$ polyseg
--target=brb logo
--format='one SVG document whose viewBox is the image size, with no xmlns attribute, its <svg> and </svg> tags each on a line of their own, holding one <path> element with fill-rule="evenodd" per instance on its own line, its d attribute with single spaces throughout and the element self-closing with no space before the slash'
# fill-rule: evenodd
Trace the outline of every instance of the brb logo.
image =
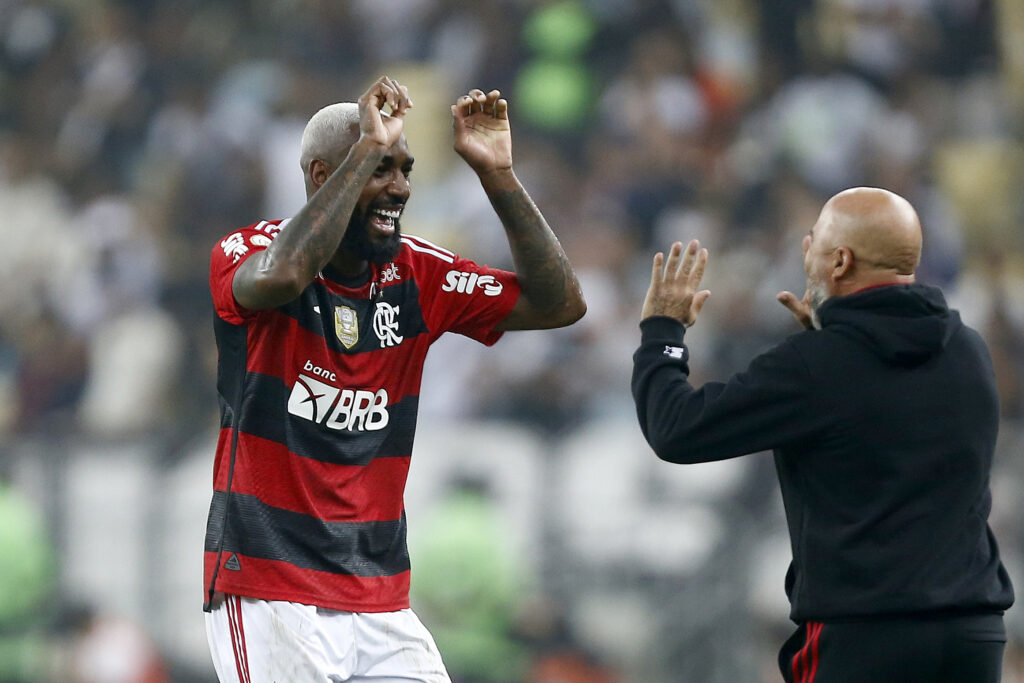
<svg viewBox="0 0 1024 683">
<path fill-rule="evenodd" d="M 481 275 L 474 273 L 451 270 L 446 274 L 445 283 L 442 287 L 442 291 L 472 294 L 477 288 L 481 288 L 486 296 L 497 296 L 503 291 L 503 285 L 490 275 Z"/>
<path fill-rule="evenodd" d="M 293 387 L 288 403 L 288 413 L 321 424 L 333 430 L 374 431 L 385 428 L 389 421 L 387 390 L 383 389 L 373 392 L 365 390 L 341 389 L 306 375 L 299 374 Z M 302 369 L 320 378 L 336 381 L 336 373 L 314 365 L 308 359 Z"/>
</svg>

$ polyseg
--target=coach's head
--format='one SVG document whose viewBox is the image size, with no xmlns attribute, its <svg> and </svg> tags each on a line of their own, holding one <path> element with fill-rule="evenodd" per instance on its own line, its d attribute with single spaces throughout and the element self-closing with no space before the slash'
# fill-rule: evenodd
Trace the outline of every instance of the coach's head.
<svg viewBox="0 0 1024 683">
<path fill-rule="evenodd" d="M 908 284 L 915 281 L 914 274 L 920 260 L 922 240 L 921 226 L 916 212 L 907 200 L 891 192 L 876 188 L 859 187 L 842 191 L 827 201 L 811 231 L 803 240 L 804 267 L 807 279 L 807 301 L 814 326 L 818 328 L 817 309 L 830 297 L 847 295 L 869 287 L 887 284 Z"/>
</svg>

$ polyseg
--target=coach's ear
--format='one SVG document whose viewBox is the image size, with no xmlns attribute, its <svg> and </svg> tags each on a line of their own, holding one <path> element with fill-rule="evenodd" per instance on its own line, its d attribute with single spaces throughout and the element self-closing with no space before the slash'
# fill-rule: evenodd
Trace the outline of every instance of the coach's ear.
<svg viewBox="0 0 1024 683">
<path fill-rule="evenodd" d="M 831 278 L 835 283 L 846 277 L 852 271 L 854 260 L 854 256 L 852 250 L 848 247 L 837 247 L 832 255 L 832 267 Z"/>
</svg>

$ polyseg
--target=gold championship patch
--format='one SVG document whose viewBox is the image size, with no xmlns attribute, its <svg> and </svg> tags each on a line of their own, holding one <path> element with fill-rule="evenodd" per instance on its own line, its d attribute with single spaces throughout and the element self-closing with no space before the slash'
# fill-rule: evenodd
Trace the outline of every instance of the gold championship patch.
<svg viewBox="0 0 1024 683">
<path fill-rule="evenodd" d="M 346 349 L 351 349 L 358 341 L 359 337 L 358 318 L 355 310 L 347 306 L 335 306 L 335 328 L 337 336 Z"/>
</svg>

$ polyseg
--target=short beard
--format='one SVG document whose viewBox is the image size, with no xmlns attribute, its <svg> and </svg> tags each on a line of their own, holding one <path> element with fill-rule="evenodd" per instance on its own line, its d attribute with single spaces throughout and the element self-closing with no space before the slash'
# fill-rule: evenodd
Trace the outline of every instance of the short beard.
<svg viewBox="0 0 1024 683">
<path fill-rule="evenodd" d="M 394 222 L 396 231 L 383 242 L 374 242 L 369 238 L 370 224 L 367 216 L 358 216 L 354 213 L 338 248 L 346 250 L 358 257 L 378 265 L 383 265 L 392 261 L 398 254 L 401 248 L 401 233 L 398 218 Z"/>
<path fill-rule="evenodd" d="M 828 300 L 829 296 L 824 287 L 820 283 L 808 282 L 808 301 L 810 308 L 811 321 L 814 328 L 820 330 L 821 324 L 818 312 L 820 307 Z"/>
</svg>

